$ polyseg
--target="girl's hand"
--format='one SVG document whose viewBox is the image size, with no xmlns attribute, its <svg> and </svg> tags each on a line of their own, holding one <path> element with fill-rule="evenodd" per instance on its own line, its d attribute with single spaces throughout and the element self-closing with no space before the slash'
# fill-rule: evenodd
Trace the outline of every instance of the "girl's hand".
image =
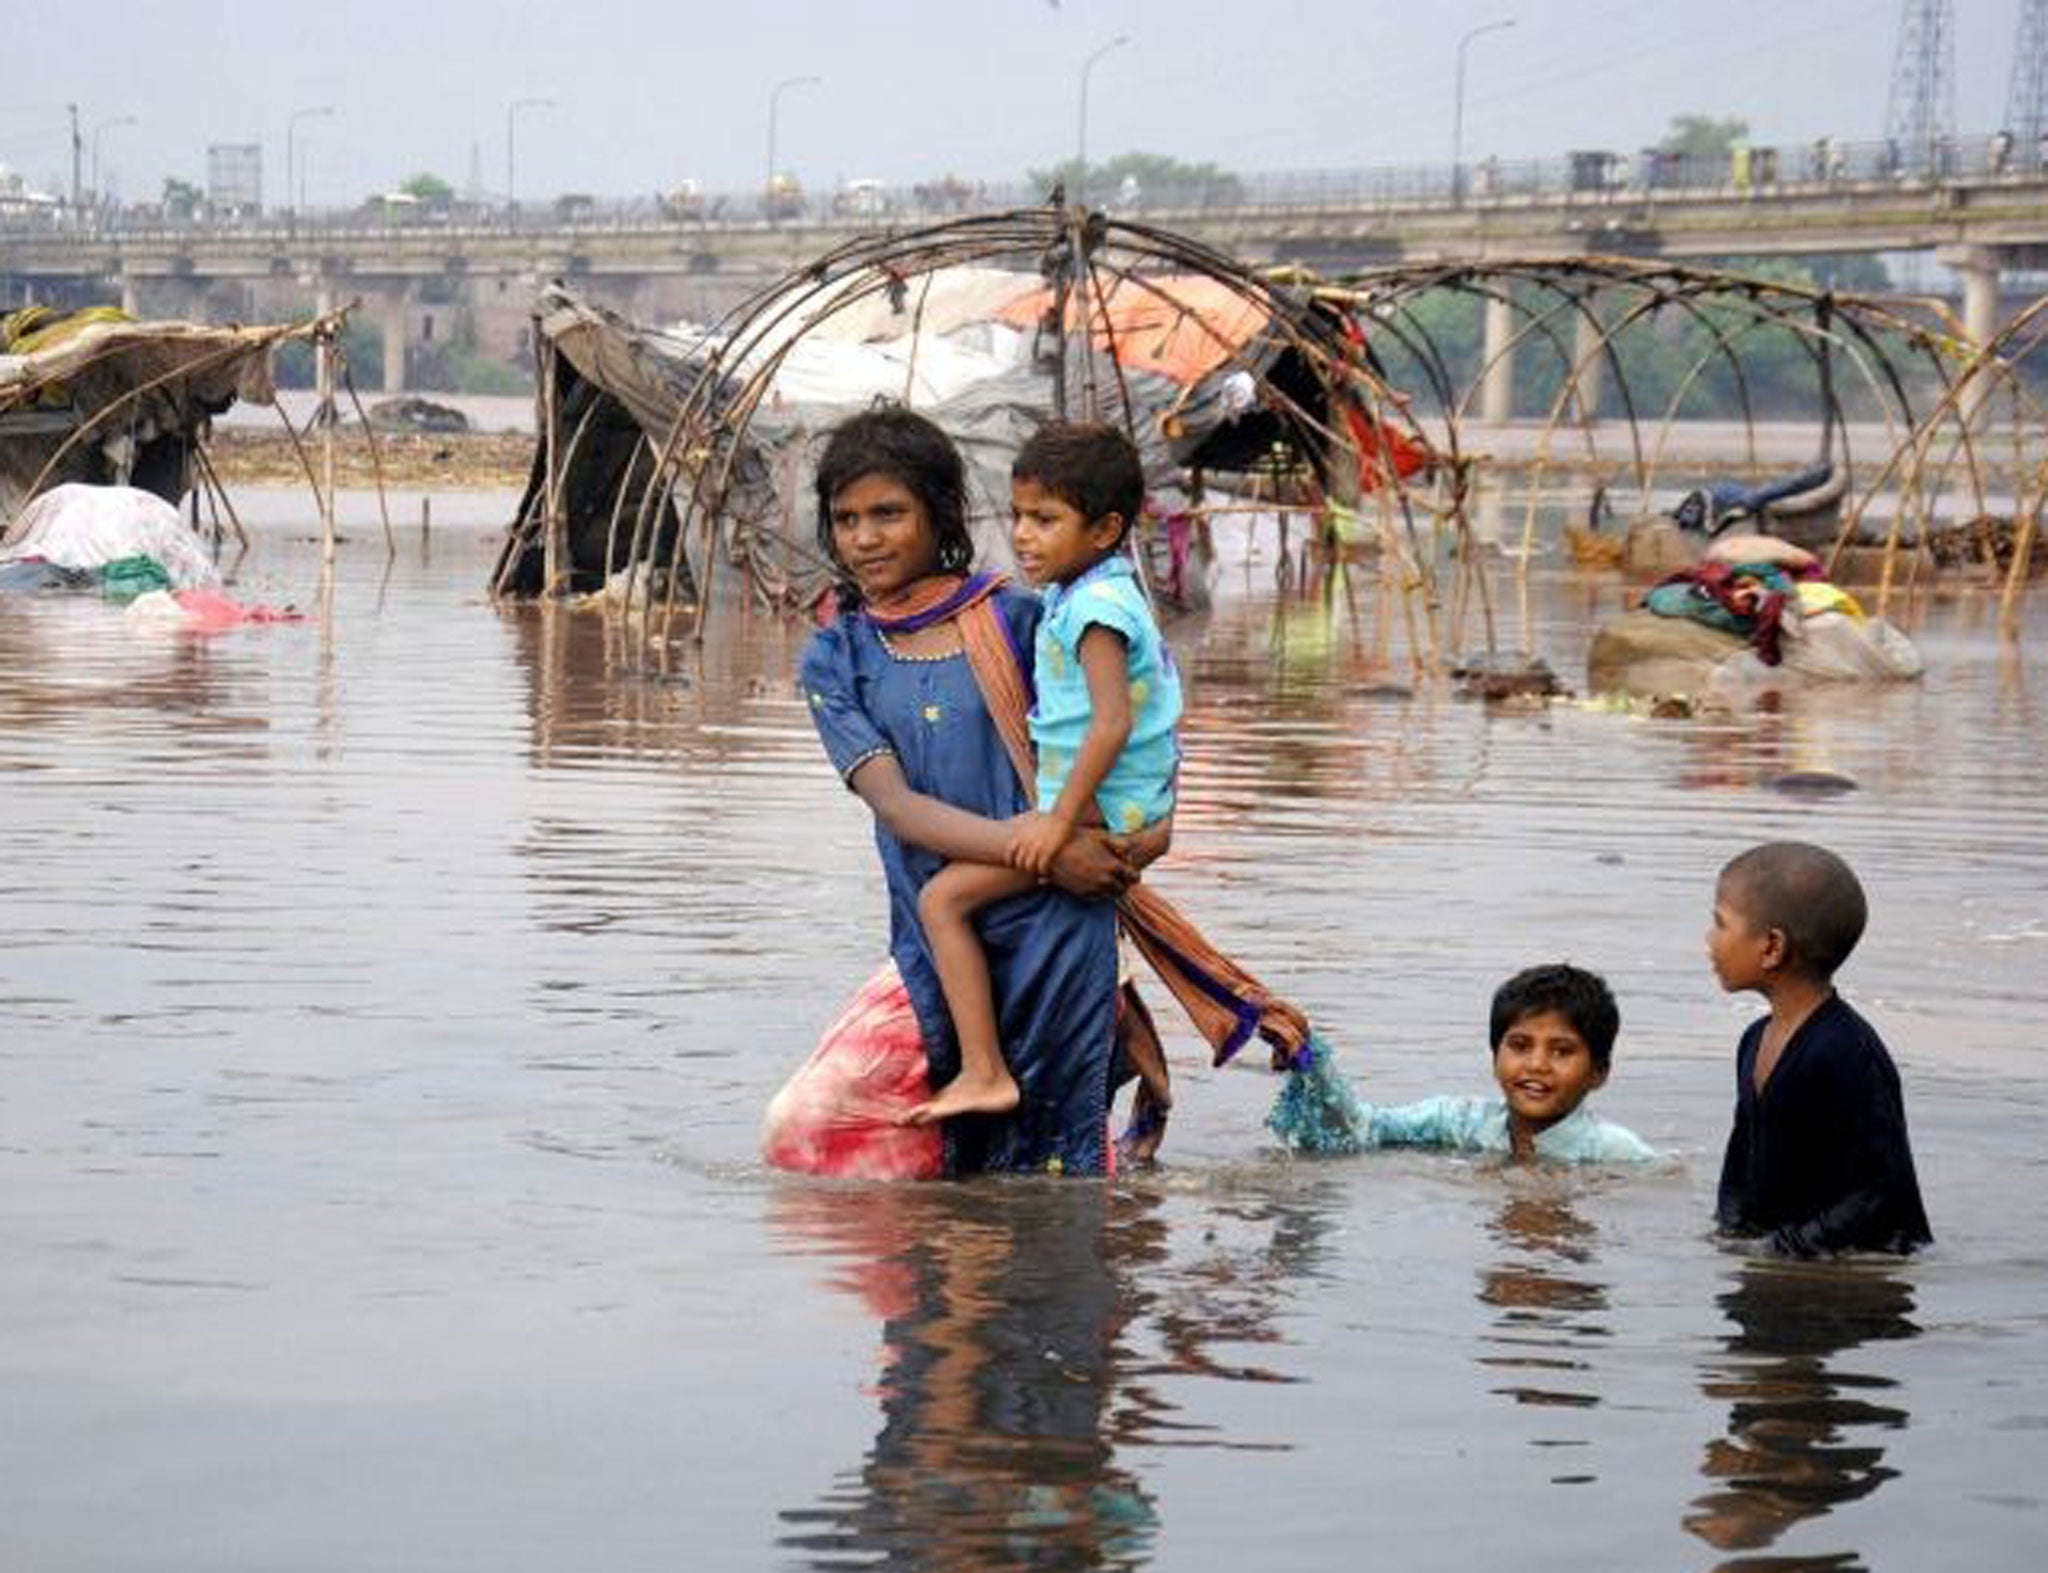
<svg viewBox="0 0 2048 1573">
<path fill-rule="evenodd" d="M 1137 872 L 1125 853 L 1121 852 L 1105 832 L 1093 828 L 1077 828 L 1061 847 L 1051 865 L 1050 880 L 1070 894 L 1087 899 L 1114 899 L 1136 880 Z"/>
<path fill-rule="evenodd" d="M 1172 815 L 1169 815 L 1139 830 L 1114 837 L 1113 843 L 1132 865 L 1135 871 L 1140 873 L 1170 849 L 1172 832 Z"/>
</svg>

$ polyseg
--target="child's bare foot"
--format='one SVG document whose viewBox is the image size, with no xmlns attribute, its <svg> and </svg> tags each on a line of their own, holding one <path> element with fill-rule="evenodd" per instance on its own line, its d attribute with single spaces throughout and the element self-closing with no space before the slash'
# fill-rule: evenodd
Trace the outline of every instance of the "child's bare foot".
<svg viewBox="0 0 2048 1573">
<path fill-rule="evenodd" d="M 1006 1070 L 993 1077 L 971 1077 L 963 1072 L 931 1099 L 907 1112 L 902 1118 L 902 1123 L 911 1126 L 929 1125 L 962 1114 L 1001 1114 L 1015 1109 L 1020 1101 L 1020 1091 L 1013 1077 Z"/>
</svg>

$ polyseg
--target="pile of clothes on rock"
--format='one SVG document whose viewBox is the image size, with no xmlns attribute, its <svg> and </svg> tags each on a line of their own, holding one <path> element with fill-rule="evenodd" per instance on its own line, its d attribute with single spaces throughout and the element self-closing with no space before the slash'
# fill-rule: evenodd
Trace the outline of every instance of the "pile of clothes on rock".
<svg viewBox="0 0 2048 1573">
<path fill-rule="evenodd" d="M 1587 656 L 1588 689 L 1595 694 L 1621 693 L 1654 698 L 1675 695 L 1734 697 L 1742 691 L 1791 679 L 1892 682 L 1917 679 L 1925 672 L 1921 655 L 1902 631 L 1865 610 L 1851 594 L 1829 581 L 1818 558 L 1793 543 L 1762 535 L 1727 535 L 1713 541 L 1700 561 L 1671 574 L 1649 591 L 1641 606 L 1598 627 Z"/>
<path fill-rule="evenodd" d="M 244 605 L 225 593 L 218 569 L 173 505 L 154 494 L 137 488 L 69 483 L 38 495 L 0 535 L 0 594 L 84 593 L 127 608 L 128 617 L 137 624 L 214 632 L 248 623 L 299 620 L 293 609 Z"/>
<path fill-rule="evenodd" d="M 1781 665 L 1788 631 L 1797 636 L 1806 618 L 1838 613 L 1859 625 L 1866 623 L 1864 610 L 1852 595 L 1829 581 L 1824 567 L 1815 555 L 1791 543 L 1764 536 L 1742 535 L 1716 539 L 1699 561 L 1666 577 L 1645 596 L 1644 606 L 1661 616 L 1687 618 L 1747 639 L 1765 666 Z"/>
</svg>

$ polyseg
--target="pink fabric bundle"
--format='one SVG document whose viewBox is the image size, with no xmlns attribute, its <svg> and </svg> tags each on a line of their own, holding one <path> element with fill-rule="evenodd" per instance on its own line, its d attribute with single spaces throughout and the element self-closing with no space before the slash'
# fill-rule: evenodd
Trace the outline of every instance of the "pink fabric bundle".
<svg viewBox="0 0 2048 1573">
<path fill-rule="evenodd" d="M 245 605 L 220 592 L 208 589 L 187 589 L 173 592 L 174 598 L 187 615 L 187 627 L 192 631 L 202 633 L 220 632 L 248 623 L 269 623 L 301 621 L 305 615 L 292 609 Z"/>
<path fill-rule="evenodd" d="M 889 961 L 856 994 L 838 1020 L 826 1031 L 817 1050 L 776 1095 L 763 1118 L 763 1156 L 770 1166 L 792 1172 L 871 1180 L 930 1179 L 943 1174 L 943 1142 L 938 1126 L 902 1127 L 897 1119 L 931 1097 L 924 1044 L 910 1000 L 893 961 Z"/>
</svg>

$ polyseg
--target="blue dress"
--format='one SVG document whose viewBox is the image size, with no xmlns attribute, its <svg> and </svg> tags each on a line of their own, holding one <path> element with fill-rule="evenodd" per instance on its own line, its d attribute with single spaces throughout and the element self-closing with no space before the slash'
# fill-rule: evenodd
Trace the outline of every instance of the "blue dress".
<svg viewBox="0 0 2048 1573">
<path fill-rule="evenodd" d="M 986 906 L 974 918 L 989 964 L 1003 1055 L 1023 1094 L 1019 1110 L 1001 1117 L 960 1117 L 944 1124 L 950 1171 L 1033 1170 L 1090 1174 L 1105 1171 L 1117 985 L 1115 907 L 1107 901 L 1085 901 L 1048 888 Z M 1031 808 L 963 653 L 928 660 L 897 657 L 868 618 L 855 612 L 815 635 L 801 662 L 801 685 L 825 750 L 843 779 L 877 754 L 893 754 L 913 790 L 983 817 L 1005 820 Z M 890 948 L 917 1016 L 935 1087 L 958 1073 L 958 1047 L 916 908 L 923 885 L 945 862 L 940 856 L 898 839 L 877 821 L 875 834 L 889 896 Z M 996 604 L 1015 649 L 1030 650 L 1039 608 L 1036 596 L 1006 588 L 996 592 Z"/>
</svg>

